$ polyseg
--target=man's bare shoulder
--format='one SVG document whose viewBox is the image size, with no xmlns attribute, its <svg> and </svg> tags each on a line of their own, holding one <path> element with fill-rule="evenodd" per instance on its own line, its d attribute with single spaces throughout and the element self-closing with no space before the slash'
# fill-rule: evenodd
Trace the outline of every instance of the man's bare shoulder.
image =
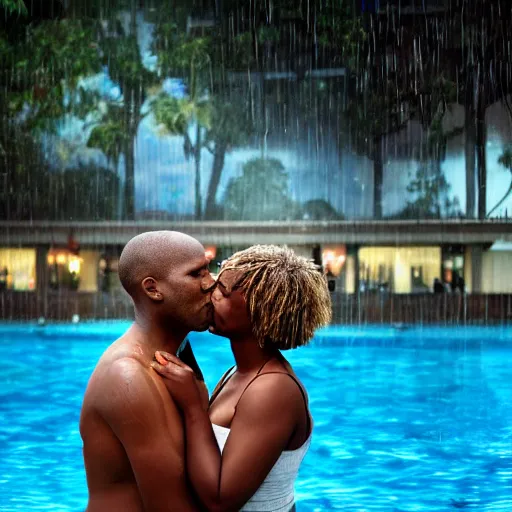
<svg viewBox="0 0 512 512">
<path fill-rule="evenodd" d="M 119 354 L 118 357 L 111 358 L 106 366 L 104 374 L 106 379 L 117 379 L 132 378 L 148 374 L 149 367 L 143 364 L 143 362 L 133 355 L 123 354 Z"/>
<path fill-rule="evenodd" d="M 149 363 L 144 362 L 131 345 L 121 338 L 109 346 L 100 358 L 90 378 L 85 395 L 83 407 L 95 409 L 98 411 L 111 406 L 113 401 L 123 398 L 134 399 L 150 391 L 154 380 L 150 374 Z M 134 391 L 135 395 L 131 396 Z"/>
<path fill-rule="evenodd" d="M 150 374 L 151 369 L 135 356 L 126 354 L 118 354 L 117 358 L 111 355 L 103 360 L 100 360 L 91 378 L 88 391 L 95 396 L 95 403 L 97 408 L 110 407 L 115 402 L 122 400 L 127 400 L 133 403 L 148 394 L 156 392 L 154 379 Z"/>
<path fill-rule="evenodd" d="M 145 510 L 157 510 L 156 502 L 164 503 L 159 490 L 165 488 L 165 482 L 172 481 L 171 489 L 184 503 L 179 505 L 179 510 L 195 510 L 187 490 L 185 477 L 183 429 L 179 411 L 173 403 L 163 383 L 151 367 L 147 356 L 138 350 L 137 344 L 125 339 L 123 343 L 114 342 L 101 357 L 89 382 L 82 410 L 80 430 L 82 435 L 89 488 L 97 489 L 102 498 L 110 488 L 117 501 L 121 482 L 131 493 L 126 500 L 140 502 L 145 504 Z M 115 510 L 129 510 L 124 504 Z M 101 510 L 111 509 L 102 503 Z M 155 467 L 161 473 L 155 477 Z"/>
</svg>

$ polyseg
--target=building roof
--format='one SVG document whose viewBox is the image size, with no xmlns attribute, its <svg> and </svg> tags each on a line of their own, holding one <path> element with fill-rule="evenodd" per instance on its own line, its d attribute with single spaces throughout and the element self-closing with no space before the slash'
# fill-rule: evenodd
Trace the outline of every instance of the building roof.
<svg viewBox="0 0 512 512">
<path fill-rule="evenodd" d="M 420 221 L 398 220 L 387 221 L 358 220 L 354 221 L 289 221 L 246 222 L 208 221 L 204 222 L 188 221 L 84 222 L 52 222 L 46 221 L 18 222 L 0 221 L 0 246 L 7 247 L 46 245 L 66 245 L 70 236 L 81 246 L 94 246 L 123 245 L 132 237 L 141 232 L 156 230 L 178 230 L 195 237 L 204 244 L 236 246 L 266 243 L 297 245 L 309 244 L 407 245 L 472 244 L 492 244 L 497 241 L 512 242 L 512 221 L 496 220 L 475 221 L 471 220 L 424 220 Z"/>
</svg>

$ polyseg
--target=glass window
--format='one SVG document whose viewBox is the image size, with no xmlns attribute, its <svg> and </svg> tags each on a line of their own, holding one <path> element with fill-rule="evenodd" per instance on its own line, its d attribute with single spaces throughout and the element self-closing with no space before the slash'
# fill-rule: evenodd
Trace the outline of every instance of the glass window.
<svg viewBox="0 0 512 512">
<path fill-rule="evenodd" d="M 437 247 L 364 247 L 359 250 L 360 286 L 360 291 L 387 291 L 397 293 L 422 293 L 431 291 L 435 277 L 440 279 L 441 267 L 441 248 Z"/>
<path fill-rule="evenodd" d="M 27 290 L 34 290 L 36 283 L 36 249 L 10 248 L 2 248 L 0 251 L 0 289 Z"/>
</svg>

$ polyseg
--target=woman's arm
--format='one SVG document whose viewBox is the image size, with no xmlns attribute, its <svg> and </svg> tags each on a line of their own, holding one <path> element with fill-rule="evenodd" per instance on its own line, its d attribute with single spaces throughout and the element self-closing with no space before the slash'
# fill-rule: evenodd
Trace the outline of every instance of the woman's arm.
<svg viewBox="0 0 512 512">
<path fill-rule="evenodd" d="M 200 406 L 199 398 L 194 396 L 189 380 L 191 372 L 181 366 L 183 362 L 154 368 L 164 377 L 172 395 L 182 408 L 185 417 L 187 470 L 191 482 L 204 507 L 213 512 L 238 511 L 258 489 L 288 443 L 294 431 L 299 414 L 304 414 L 304 404 L 296 384 L 285 375 L 273 374 L 263 374 L 254 381 L 240 400 L 222 456 L 218 447 L 208 415 Z"/>
</svg>

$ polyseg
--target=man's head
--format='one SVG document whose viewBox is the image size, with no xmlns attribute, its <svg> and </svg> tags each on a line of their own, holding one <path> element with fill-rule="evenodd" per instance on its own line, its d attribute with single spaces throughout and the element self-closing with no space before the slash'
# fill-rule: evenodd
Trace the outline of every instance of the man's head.
<svg viewBox="0 0 512 512">
<path fill-rule="evenodd" d="M 326 278 L 312 261 L 296 255 L 292 250 L 270 245 L 258 245 L 236 253 L 224 262 L 217 280 L 217 287 L 214 293 L 215 317 L 219 324 L 215 326 L 219 334 L 230 335 L 230 331 L 243 330 L 249 327 L 261 346 L 271 344 L 282 350 L 294 348 L 306 344 L 313 336 L 315 329 L 328 323 L 331 318 L 331 301 Z"/>
<path fill-rule="evenodd" d="M 206 330 L 211 319 L 211 303 L 209 290 L 214 282 L 208 270 L 208 261 L 205 256 L 204 247 L 195 239 L 185 234 L 171 231 L 153 231 L 140 234 L 130 240 L 123 249 L 119 262 L 119 277 L 123 286 L 133 299 L 137 313 L 142 313 L 163 324 L 168 324 L 184 330 Z"/>
</svg>

